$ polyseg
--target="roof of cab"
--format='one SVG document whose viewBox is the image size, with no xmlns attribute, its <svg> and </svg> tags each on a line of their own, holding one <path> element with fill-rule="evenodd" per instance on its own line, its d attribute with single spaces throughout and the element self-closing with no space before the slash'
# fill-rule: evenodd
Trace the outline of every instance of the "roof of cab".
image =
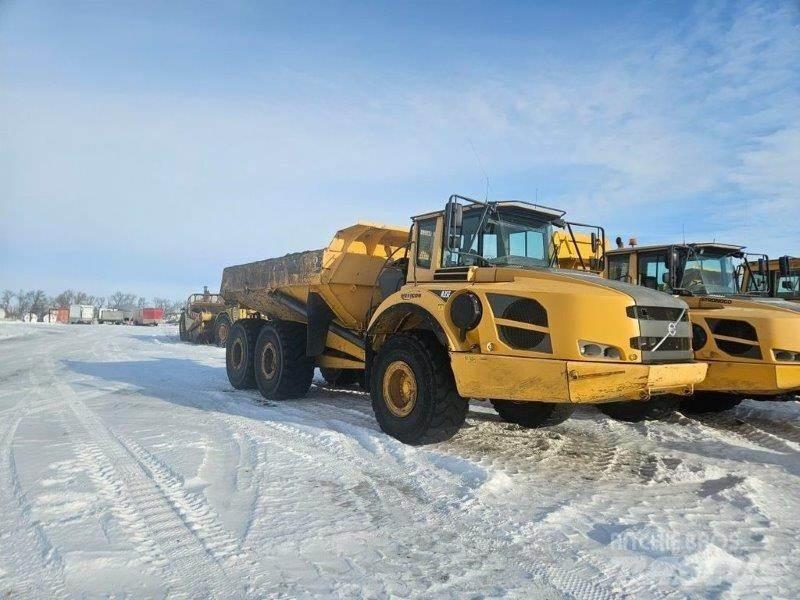
<svg viewBox="0 0 800 600">
<path fill-rule="evenodd" d="M 489 201 L 500 208 L 514 208 L 534 212 L 543 215 L 552 219 L 557 219 L 563 217 L 567 212 L 563 210 L 524 201 L 512 200 Z M 443 210 L 438 210 L 414 216 L 413 215 L 412 220 L 417 220 L 434 217 L 442 214 Z M 480 209 L 483 205 L 478 203 L 473 205 L 465 206 L 465 211 Z"/>
<path fill-rule="evenodd" d="M 712 242 L 696 242 L 698 243 L 674 244 L 663 244 L 642 246 L 638 245 L 634 246 L 627 246 L 623 248 L 617 248 L 608 250 L 605 254 L 618 254 L 643 251 L 651 251 L 669 248 L 671 245 L 680 246 L 689 246 L 695 248 L 710 248 L 728 251 L 738 251 L 743 250 L 745 246 Z"/>
</svg>

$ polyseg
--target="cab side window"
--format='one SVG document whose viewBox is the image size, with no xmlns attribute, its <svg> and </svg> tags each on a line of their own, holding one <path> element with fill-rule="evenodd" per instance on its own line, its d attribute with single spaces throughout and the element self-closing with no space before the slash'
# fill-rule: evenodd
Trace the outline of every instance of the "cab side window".
<svg viewBox="0 0 800 600">
<path fill-rule="evenodd" d="M 418 267 L 425 269 L 431 269 L 432 256 L 434 245 L 434 237 L 436 226 L 436 218 L 418 221 L 417 227 L 418 229 L 417 240 L 417 252 L 416 263 Z"/>
<path fill-rule="evenodd" d="M 668 270 L 667 266 L 666 255 L 661 253 L 641 254 L 638 259 L 638 284 L 653 289 L 663 291 L 667 291 Z"/>
<path fill-rule="evenodd" d="M 775 290 L 775 295 L 778 297 L 795 299 L 800 298 L 800 272 L 792 272 L 786 277 L 780 277 L 776 272 L 777 278 Z"/>
<path fill-rule="evenodd" d="M 609 279 L 631 283 L 630 268 L 630 254 L 622 254 L 620 255 L 612 255 L 607 257 L 608 261 L 608 267 Z"/>
</svg>

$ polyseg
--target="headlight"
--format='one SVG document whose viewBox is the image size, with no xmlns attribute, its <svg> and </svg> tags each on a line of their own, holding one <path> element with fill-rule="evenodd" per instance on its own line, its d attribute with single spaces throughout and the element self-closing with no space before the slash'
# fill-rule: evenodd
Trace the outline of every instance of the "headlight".
<svg viewBox="0 0 800 600">
<path fill-rule="evenodd" d="M 616 347 L 610 345 L 582 340 L 578 340 L 580 355 L 591 358 L 596 358 L 614 360 L 622 360 L 622 352 Z"/>
<path fill-rule="evenodd" d="M 474 329 L 480 322 L 482 315 L 482 305 L 478 296 L 471 292 L 467 292 L 454 297 L 450 304 L 450 315 L 454 325 L 462 332 L 462 339 L 465 332 Z"/>
<path fill-rule="evenodd" d="M 791 351 L 785 350 L 774 349 L 772 351 L 776 361 L 787 362 L 800 362 L 800 352 Z"/>
</svg>

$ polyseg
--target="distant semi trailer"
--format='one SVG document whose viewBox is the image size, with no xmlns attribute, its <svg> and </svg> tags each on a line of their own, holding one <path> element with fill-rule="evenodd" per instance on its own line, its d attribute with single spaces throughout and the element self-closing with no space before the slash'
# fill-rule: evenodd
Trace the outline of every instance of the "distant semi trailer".
<svg viewBox="0 0 800 600">
<path fill-rule="evenodd" d="M 122 324 L 125 318 L 124 311 L 119 309 L 105 308 L 100 308 L 98 315 L 98 323 Z"/>
<path fill-rule="evenodd" d="M 69 324 L 91 324 L 95 317 L 95 308 L 91 305 L 70 305 L 69 310 Z"/>
<path fill-rule="evenodd" d="M 134 310 L 133 321 L 134 325 L 144 325 L 155 326 L 164 322 L 164 312 L 163 308 L 142 308 Z"/>
</svg>

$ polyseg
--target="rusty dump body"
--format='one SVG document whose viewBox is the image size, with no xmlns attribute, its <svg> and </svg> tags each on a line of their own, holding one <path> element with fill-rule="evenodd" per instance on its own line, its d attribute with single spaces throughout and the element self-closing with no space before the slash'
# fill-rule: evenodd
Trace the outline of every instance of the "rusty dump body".
<svg viewBox="0 0 800 600">
<path fill-rule="evenodd" d="M 309 302 L 313 303 L 313 313 L 322 317 L 330 327 L 322 327 L 326 349 L 335 351 L 337 358 L 324 357 L 317 362 L 324 365 L 346 368 L 363 368 L 364 352 L 360 339 L 367 327 L 370 309 L 381 300 L 375 286 L 377 278 L 389 257 L 402 257 L 409 235 L 409 229 L 366 222 L 360 222 L 337 232 L 327 248 L 288 254 L 280 257 L 227 267 L 223 271 L 220 293 L 228 305 L 236 305 L 258 313 L 264 317 L 292 321 L 309 322 Z M 314 323 L 309 323 L 309 330 L 315 331 Z M 325 354 L 320 344 L 320 354 Z"/>
</svg>

